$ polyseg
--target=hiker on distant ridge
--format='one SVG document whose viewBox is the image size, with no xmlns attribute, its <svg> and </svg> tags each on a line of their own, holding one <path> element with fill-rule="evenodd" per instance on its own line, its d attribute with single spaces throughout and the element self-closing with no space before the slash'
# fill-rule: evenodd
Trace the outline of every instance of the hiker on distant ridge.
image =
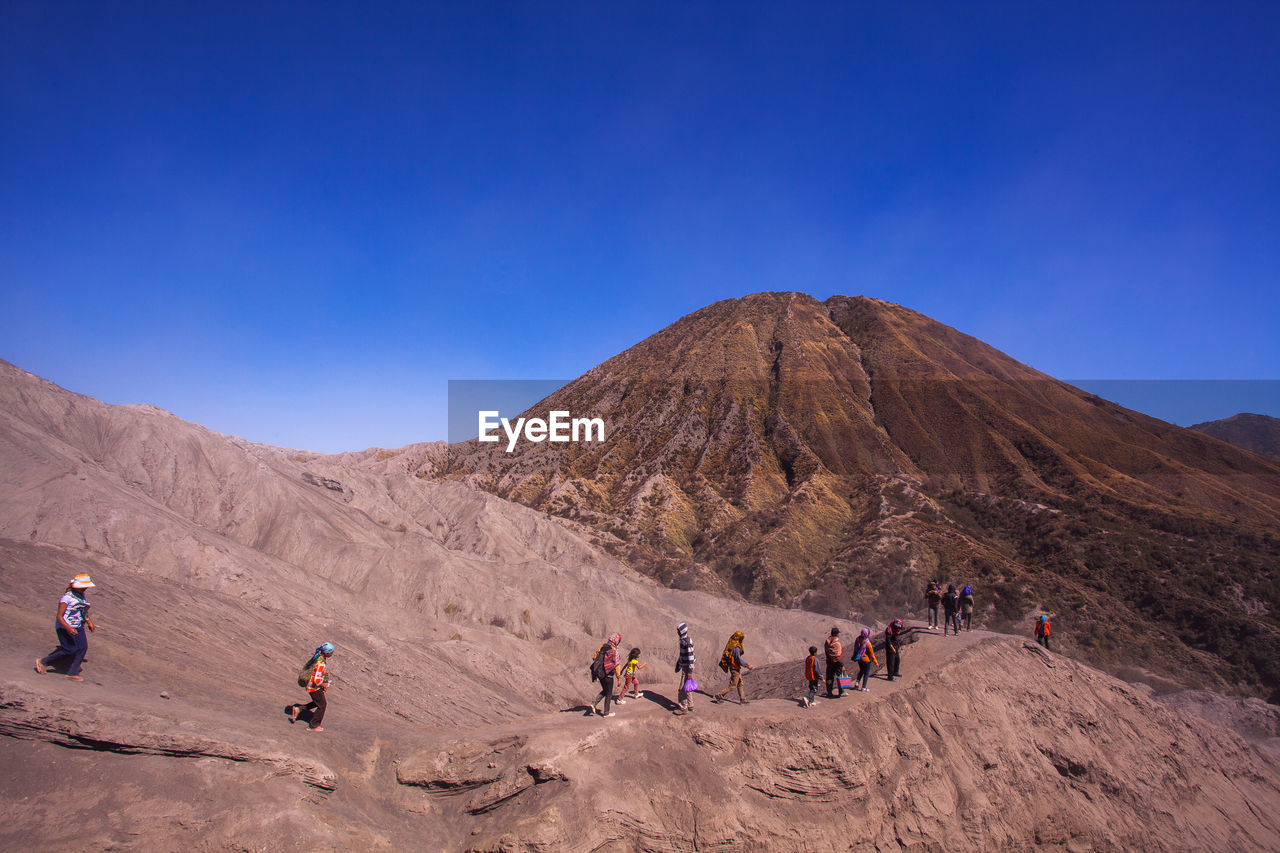
<svg viewBox="0 0 1280 853">
<path fill-rule="evenodd" d="M 730 679 L 729 685 L 713 698 L 714 702 L 720 703 L 729 691 L 735 688 L 738 692 L 740 705 L 748 704 L 745 695 L 742 680 L 742 670 L 744 665 L 748 671 L 754 668 L 743 659 L 743 645 L 744 635 L 741 631 L 733 633 L 729 640 L 722 655 L 720 666 L 729 673 Z"/>
<path fill-rule="evenodd" d="M 926 597 L 928 605 L 929 625 L 929 629 L 936 630 L 938 621 L 938 610 L 942 597 L 941 588 L 937 580 L 929 582 L 926 591 Z"/>
<path fill-rule="evenodd" d="M 973 612 L 974 604 L 973 594 L 971 585 L 966 584 L 963 589 L 960 598 L 960 602 L 963 626 L 966 631 L 971 630 L 971 621 Z"/>
<path fill-rule="evenodd" d="M 843 689 L 840 685 L 838 680 L 843 671 L 843 650 L 839 636 L 840 632 L 838 627 L 832 627 L 830 635 L 824 643 L 824 650 L 826 661 L 826 676 L 825 681 L 827 698 L 838 698 L 843 695 Z M 838 692 L 833 693 L 833 685 Z"/>
<path fill-rule="evenodd" d="M 817 661 L 818 650 L 816 646 L 810 646 L 808 656 L 805 662 L 805 677 L 808 683 L 808 695 L 801 700 L 802 707 L 810 708 L 817 705 L 817 692 L 822 679 L 822 674 Z"/>
<path fill-rule="evenodd" d="M 1036 623 L 1035 634 L 1038 643 L 1048 650 L 1050 647 L 1049 639 L 1051 631 L 1051 626 L 1047 615 L 1041 615 Z"/>
<path fill-rule="evenodd" d="M 610 635 L 606 642 L 598 649 L 592 664 L 592 674 L 601 683 L 601 692 L 592 703 L 593 712 L 600 713 L 598 707 L 600 700 L 604 699 L 604 710 L 602 716 L 611 717 L 616 714 L 609 709 L 613 697 L 615 676 L 618 666 L 618 655 L 617 648 L 622 638 L 620 634 L 616 633 Z"/>
<path fill-rule="evenodd" d="M 312 711 L 307 731 L 316 733 L 324 731 L 321 725 L 327 708 L 327 688 L 330 682 L 330 675 L 327 669 L 327 662 L 336 650 L 331 642 L 324 642 L 317 648 L 299 676 L 299 683 L 307 690 L 310 700 L 307 705 L 293 704 L 290 709 L 290 722 L 296 722 L 301 710 Z"/>
<path fill-rule="evenodd" d="M 949 584 L 946 593 L 942 596 L 943 614 L 943 628 L 944 636 L 946 636 L 949 627 L 954 632 L 958 633 L 958 626 L 956 621 L 956 617 L 959 606 L 959 599 L 954 584 Z"/>
<path fill-rule="evenodd" d="M 696 684 L 693 680 L 693 675 L 696 662 L 693 643 L 689 636 L 687 623 L 681 622 L 676 627 L 679 643 L 679 655 L 674 668 L 679 677 L 677 709 L 673 712 L 678 715 L 688 714 L 694 708 L 689 693 L 696 688 Z"/>
<path fill-rule="evenodd" d="M 903 620 L 894 618 L 885 631 L 886 680 L 892 681 L 899 676 L 900 664 L 900 657 L 901 635 L 903 628 Z"/>
<path fill-rule="evenodd" d="M 867 683 L 873 662 L 877 667 L 879 663 L 875 656 L 870 637 L 870 628 L 863 628 L 854 646 L 849 660 L 858 662 L 858 673 L 853 682 L 861 692 L 870 692 Z"/>
<path fill-rule="evenodd" d="M 88 615 L 90 604 L 85 598 L 84 590 L 95 587 L 89 575 L 81 573 L 75 576 L 60 599 L 55 625 L 59 647 L 44 658 L 36 660 L 34 670 L 42 675 L 65 659 L 71 659 L 65 677 L 77 681 L 84 681 L 79 674 L 82 662 L 87 652 L 87 633 L 97 630 Z"/>
</svg>

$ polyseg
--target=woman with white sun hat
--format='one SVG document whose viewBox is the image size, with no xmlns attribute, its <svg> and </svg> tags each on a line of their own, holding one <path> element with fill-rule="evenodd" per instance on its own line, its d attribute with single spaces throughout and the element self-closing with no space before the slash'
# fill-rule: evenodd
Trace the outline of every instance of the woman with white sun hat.
<svg viewBox="0 0 1280 853">
<path fill-rule="evenodd" d="M 95 626 L 88 614 L 90 605 L 85 596 L 85 590 L 96 586 L 92 581 L 89 574 L 82 573 L 75 576 L 60 599 L 55 625 L 59 647 L 47 656 L 36 661 L 35 670 L 42 674 L 65 659 L 71 659 L 65 677 L 78 681 L 84 681 L 79 674 L 82 662 L 87 652 L 87 632 L 95 631 Z"/>
</svg>

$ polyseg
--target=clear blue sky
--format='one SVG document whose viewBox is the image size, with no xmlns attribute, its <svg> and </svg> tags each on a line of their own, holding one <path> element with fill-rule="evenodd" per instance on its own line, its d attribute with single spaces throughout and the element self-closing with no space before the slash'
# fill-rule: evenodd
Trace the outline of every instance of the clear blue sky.
<svg viewBox="0 0 1280 853">
<path fill-rule="evenodd" d="M 445 437 L 446 379 L 574 377 L 690 311 L 720 299 L 768 289 L 872 295 L 920 310 L 1057 377 L 1107 379 L 1280 379 L 1280 5 L 1273 3 L 667 3 L 85 3 L 4 0 L 0 12 L 0 356 L 66 387 L 111 402 L 149 402 L 220 431 L 286 446 L 338 451 Z"/>
</svg>

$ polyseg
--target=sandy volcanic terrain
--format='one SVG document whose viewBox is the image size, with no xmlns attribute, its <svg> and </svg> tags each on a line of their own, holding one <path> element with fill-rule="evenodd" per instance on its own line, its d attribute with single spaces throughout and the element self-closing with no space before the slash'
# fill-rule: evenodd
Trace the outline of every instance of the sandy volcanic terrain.
<svg viewBox="0 0 1280 853">
<path fill-rule="evenodd" d="M 0 846 L 7 849 L 827 850 L 832 849 L 1275 849 L 1280 846 L 1280 763 L 1243 735 L 1020 638 L 978 631 L 954 639 L 920 633 L 904 654 L 905 679 L 802 711 L 800 659 L 834 624 L 829 617 L 667 588 L 629 569 L 547 515 L 461 484 L 416 478 L 377 453 L 326 457 L 257 445 L 209 432 L 151 407 L 107 407 L 4 365 L 0 369 L 0 639 L 9 652 L 0 668 Z M 672 717 L 675 623 L 690 622 L 705 691 L 724 686 L 714 662 L 730 631 L 746 631 L 750 705 L 711 705 L 704 694 L 692 716 Z M 55 602 L 73 573 L 92 572 L 95 632 L 81 683 L 32 672 L 32 660 L 52 648 Z M 614 630 L 645 650 L 647 695 L 606 720 L 583 714 L 593 692 L 585 666 L 603 635 Z M 322 735 L 288 723 L 285 706 L 303 698 L 293 679 L 309 651 L 324 639 L 337 644 L 329 714 Z M 1265 704 L 1239 727 L 1264 746 L 1273 721 Z M 1240 701 L 1221 698 L 1218 719 L 1242 719 Z"/>
</svg>

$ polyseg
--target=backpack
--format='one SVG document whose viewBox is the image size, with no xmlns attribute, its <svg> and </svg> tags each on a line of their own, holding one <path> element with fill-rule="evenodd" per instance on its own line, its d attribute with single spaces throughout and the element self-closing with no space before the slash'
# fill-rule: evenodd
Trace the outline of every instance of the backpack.
<svg viewBox="0 0 1280 853">
<path fill-rule="evenodd" d="M 304 688 L 308 687 L 315 670 L 317 664 L 320 658 L 317 656 L 310 659 L 308 663 L 299 673 L 297 680 L 298 686 Z"/>
<path fill-rule="evenodd" d="M 590 666 L 590 674 L 592 682 L 598 681 L 603 682 L 606 676 L 604 659 L 607 643 L 600 646 Z"/>
</svg>

